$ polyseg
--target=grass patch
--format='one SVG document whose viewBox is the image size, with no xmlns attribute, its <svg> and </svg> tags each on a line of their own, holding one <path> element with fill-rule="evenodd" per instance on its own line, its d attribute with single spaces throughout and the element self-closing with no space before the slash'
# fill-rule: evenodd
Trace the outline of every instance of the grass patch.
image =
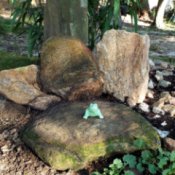
<svg viewBox="0 0 175 175">
<path fill-rule="evenodd" d="M 152 60 L 158 60 L 170 63 L 170 64 L 175 66 L 175 58 L 173 58 L 162 56 L 156 56 L 152 57 Z"/>
<path fill-rule="evenodd" d="M 34 57 L 28 58 L 30 57 L 18 55 L 14 53 L 0 52 L 0 71 L 3 70 L 15 68 L 29 65 L 34 64 L 38 64 L 39 60 L 38 57 Z"/>
</svg>

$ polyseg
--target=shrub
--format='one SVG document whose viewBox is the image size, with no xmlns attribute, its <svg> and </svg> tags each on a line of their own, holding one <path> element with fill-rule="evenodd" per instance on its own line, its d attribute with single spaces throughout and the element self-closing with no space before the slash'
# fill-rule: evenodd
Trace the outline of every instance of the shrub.
<svg viewBox="0 0 175 175">
<path fill-rule="evenodd" d="M 43 30 L 43 7 L 42 3 L 38 4 L 38 6 L 32 6 L 32 0 L 25 0 L 23 1 L 13 0 L 13 5 L 14 9 L 12 13 L 12 18 L 14 26 L 13 30 L 16 32 L 20 32 L 18 33 L 21 34 L 25 32 L 27 32 L 28 50 L 29 55 L 32 56 L 32 55 L 34 48 L 37 49 L 39 49 L 41 42 L 42 42 Z"/>
</svg>

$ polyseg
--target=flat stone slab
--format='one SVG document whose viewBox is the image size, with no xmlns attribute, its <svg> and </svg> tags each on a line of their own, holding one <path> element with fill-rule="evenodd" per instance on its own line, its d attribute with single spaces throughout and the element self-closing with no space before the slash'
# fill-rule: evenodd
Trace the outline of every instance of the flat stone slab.
<svg viewBox="0 0 175 175">
<path fill-rule="evenodd" d="M 32 101 L 39 96 L 41 96 L 45 94 L 40 90 L 38 82 L 38 70 L 39 72 L 38 66 L 34 65 L 28 65 L 30 66 L 26 66 L 13 69 L 5 70 L 0 71 L 0 94 L 1 94 L 12 101 L 18 104 L 26 105 Z"/>
<path fill-rule="evenodd" d="M 134 142 L 139 139 L 145 142 L 144 148 L 156 149 L 160 146 L 160 140 L 158 135 L 149 122 L 145 120 L 142 116 L 126 106 L 121 104 L 111 102 L 99 101 L 95 101 L 98 105 L 104 115 L 104 119 L 95 118 L 83 119 L 83 115 L 89 103 L 80 102 L 68 103 L 63 103 L 53 107 L 46 111 L 41 115 L 37 117 L 37 119 L 28 125 L 23 132 L 22 137 L 25 143 L 45 162 L 49 164 L 54 168 L 60 170 L 72 169 L 77 170 L 86 167 L 91 162 L 97 160 L 101 157 L 108 157 L 114 153 L 129 153 L 143 148 L 139 148 L 134 145 Z"/>
</svg>

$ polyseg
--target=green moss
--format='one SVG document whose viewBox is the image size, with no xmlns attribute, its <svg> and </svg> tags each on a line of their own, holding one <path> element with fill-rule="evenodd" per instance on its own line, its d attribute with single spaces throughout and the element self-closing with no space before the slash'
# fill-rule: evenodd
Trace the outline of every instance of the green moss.
<svg viewBox="0 0 175 175">
<path fill-rule="evenodd" d="M 110 139 L 105 142 L 95 143 L 97 144 L 86 145 L 86 144 L 81 146 L 77 148 L 74 146 L 71 148 L 80 154 L 78 155 L 84 159 L 84 161 L 89 161 L 93 160 L 102 156 L 110 155 L 110 154 L 115 152 L 122 153 L 129 153 L 140 149 L 135 146 L 134 147 L 134 142 L 137 138 L 134 139 L 130 137 L 132 136 L 125 137 L 121 137 L 123 136 L 111 139 Z M 158 148 L 160 144 L 160 140 L 157 134 L 157 139 L 155 140 L 156 135 L 155 135 L 152 133 L 150 133 L 150 137 L 149 139 L 139 136 L 139 139 L 142 139 L 145 143 L 144 149 L 149 148 L 152 144 L 152 149 L 156 149 Z"/>
<path fill-rule="evenodd" d="M 46 151 L 45 147 L 43 150 L 38 150 L 39 156 L 45 161 L 49 163 L 52 167 L 57 168 L 59 169 L 64 167 L 65 169 L 70 167 L 75 170 L 82 168 L 86 163 L 86 165 L 89 163 L 94 160 L 96 160 L 100 157 L 105 157 L 106 155 L 110 155 L 117 152 L 120 153 L 126 153 L 133 152 L 139 149 L 134 146 L 133 139 L 129 138 L 117 137 L 116 139 L 112 139 L 105 142 L 102 142 L 94 144 L 88 144 L 82 145 L 76 146 L 78 145 L 72 145 L 63 149 L 58 146 L 54 146 L 58 149 L 54 149 L 52 145 L 49 149 Z M 150 148 L 146 146 L 147 144 L 150 146 L 149 144 L 153 144 L 151 140 L 152 139 L 148 140 L 145 140 L 146 145 L 145 145 L 145 148 Z M 50 148 L 52 150 L 48 151 Z"/>
<path fill-rule="evenodd" d="M 103 157 L 109 156 L 114 153 L 129 153 L 140 150 L 145 149 L 157 149 L 161 145 L 159 137 L 156 131 L 152 128 L 151 124 L 138 114 L 136 113 L 130 113 L 131 110 L 128 107 L 128 112 L 126 108 L 122 108 L 123 105 L 119 105 L 119 109 L 125 109 L 127 112 L 127 114 L 130 118 L 128 120 L 132 120 L 132 127 L 128 130 L 124 130 L 122 135 L 113 135 L 114 137 L 109 136 L 104 138 L 103 136 L 101 140 L 97 141 L 92 140 L 89 144 L 89 142 L 81 143 L 70 142 L 62 143 L 57 139 L 41 140 L 42 136 L 41 132 L 37 132 L 40 137 L 39 139 L 35 134 L 35 130 L 36 126 L 32 129 L 33 124 L 28 130 L 26 129 L 24 133 L 26 141 L 25 141 L 36 153 L 43 161 L 49 164 L 56 169 L 60 170 L 64 170 L 70 168 L 76 170 L 80 169 L 86 166 L 91 162 L 98 159 L 98 158 Z M 137 147 L 135 143 L 137 139 L 143 140 L 145 144 L 143 147 Z M 138 118 L 133 116 L 138 115 Z M 73 110 L 71 107 L 68 109 Z M 111 137 L 108 139 L 106 138 Z"/>
<path fill-rule="evenodd" d="M 0 71 L 3 70 L 15 68 L 29 65 L 33 64 L 37 64 L 38 62 L 38 58 L 36 57 L 32 57 L 30 58 L 26 56 L 16 55 L 15 53 L 11 53 L 1 52 L 0 50 Z"/>
<path fill-rule="evenodd" d="M 77 145 L 72 144 L 68 145 L 65 145 L 61 143 L 55 142 L 49 143 L 45 140 L 41 140 L 35 133 L 30 130 L 25 130 L 25 132 L 23 132 L 23 138 L 26 143 L 32 148 L 43 161 L 49 164 L 54 168 L 60 170 L 65 170 L 71 167 L 71 169 L 76 170 L 80 169 L 87 165 L 89 163 L 93 161 L 98 159 L 100 157 L 110 156 L 113 153 L 126 153 L 133 152 L 137 150 L 145 149 L 149 149 L 151 147 L 152 149 L 156 149 L 158 148 L 160 144 L 160 140 L 156 132 L 150 132 L 150 130 L 149 126 L 144 127 L 146 126 L 143 125 L 144 131 L 151 137 L 142 137 L 142 133 L 138 133 L 138 132 L 133 135 L 128 135 L 128 137 L 119 136 L 109 139 L 108 140 L 104 142 L 84 144 L 82 145 L 77 144 Z M 145 144 L 143 148 L 139 148 L 134 145 L 134 141 L 136 140 L 139 139 L 143 140 Z"/>
<path fill-rule="evenodd" d="M 23 131 L 22 136 L 23 141 L 28 145 L 30 145 L 31 149 L 35 152 L 36 152 L 39 157 L 45 162 L 51 165 L 53 168 L 61 170 L 65 170 L 69 168 L 70 167 L 77 169 L 80 167 L 80 163 L 77 162 L 81 162 L 79 157 L 75 156 L 77 155 L 65 149 L 64 148 L 62 144 L 61 144 L 54 146 L 53 142 L 52 144 L 50 144 L 45 142 L 38 137 L 37 134 L 36 134 L 30 130 L 27 130 L 27 129 Z"/>
<path fill-rule="evenodd" d="M 58 147 L 51 147 L 48 145 L 44 144 L 40 144 L 35 146 L 35 150 L 38 154 L 41 159 L 45 162 L 49 163 L 53 168 L 60 170 L 65 170 L 69 168 L 70 167 L 72 167 L 72 169 L 79 169 L 81 166 L 81 162 L 80 158 L 76 156 L 77 155 L 73 153 Z"/>
</svg>

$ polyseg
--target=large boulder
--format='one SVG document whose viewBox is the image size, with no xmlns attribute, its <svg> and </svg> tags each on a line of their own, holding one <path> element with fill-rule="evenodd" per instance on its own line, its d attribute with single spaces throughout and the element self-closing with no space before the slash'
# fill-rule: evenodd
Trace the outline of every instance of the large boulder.
<svg viewBox="0 0 175 175">
<path fill-rule="evenodd" d="M 100 70 L 103 74 L 104 82 L 104 92 L 110 94 L 119 99 L 123 102 L 127 97 L 129 105 L 134 105 L 137 103 L 141 103 L 144 99 L 147 91 L 149 76 L 149 65 L 148 60 L 149 42 L 149 38 L 147 35 L 141 36 L 135 33 L 130 33 L 125 31 L 117 30 L 108 30 L 104 35 L 102 40 L 97 44 L 96 49 L 96 54 L 98 59 L 98 63 Z"/>
<path fill-rule="evenodd" d="M 44 44 L 41 51 L 41 68 L 40 75 L 41 81 L 43 86 L 46 91 L 54 93 L 60 96 L 65 99 L 74 100 L 84 98 L 88 98 L 91 96 L 97 96 L 101 94 L 102 90 L 102 83 L 96 63 L 89 49 L 81 42 L 79 40 L 67 38 L 61 38 L 58 37 L 47 40 Z"/>
<path fill-rule="evenodd" d="M 38 87 L 38 67 L 35 65 L 29 65 L 31 66 L 27 66 L 14 69 L 0 71 L 0 93 L 9 99 L 19 104 L 27 104 L 33 100 L 37 97 L 44 94 L 40 91 L 39 85 Z"/>
<path fill-rule="evenodd" d="M 49 164 L 54 168 L 60 170 L 72 169 L 77 170 L 86 167 L 91 161 L 95 161 L 102 157 L 108 157 L 114 153 L 127 153 L 142 149 L 155 149 L 160 146 L 160 142 L 158 134 L 148 122 L 139 114 L 131 110 L 130 108 L 123 105 L 111 102 L 96 101 L 104 116 L 104 119 L 92 118 L 86 119 L 88 120 L 83 119 L 83 115 L 87 106 L 89 105 L 88 102 L 64 103 L 54 106 L 49 110 L 38 116 L 36 120 L 26 126 L 22 134 L 22 138 L 27 145 L 45 162 Z M 135 145 L 136 141 L 142 141 L 146 142 L 142 148 Z"/>
</svg>

